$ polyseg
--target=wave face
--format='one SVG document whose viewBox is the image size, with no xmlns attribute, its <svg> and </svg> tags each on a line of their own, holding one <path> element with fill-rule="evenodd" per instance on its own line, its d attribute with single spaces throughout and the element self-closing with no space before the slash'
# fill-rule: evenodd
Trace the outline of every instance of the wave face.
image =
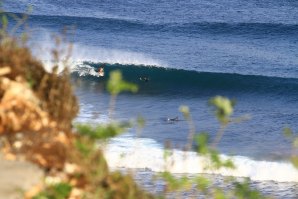
<svg viewBox="0 0 298 199">
<path fill-rule="evenodd" d="M 82 76 L 85 80 L 104 81 L 109 77 L 109 73 L 114 70 L 120 70 L 126 80 L 136 83 L 140 86 L 140 92 L 154 91 L 155 93 L 164 92 L 193 92 L 197 93 L 204 92 L 209 92 L 211 91 L 217 93 L 221 91 L 226 91 L 252 93 L 260 93 L 284 95 L 295 95 L 298 91 L 298 79 L 288 78 L 269 77 L 263 76 L 245 75 L 222 73 L 214 73 L 190 71 L 179 69 L 174 69 L 154 66 L 136 65 L 110 64 L 104 64 L 106 76 L 104 77 L 99 77 L 98 73 L 96 72 L 103 63 L 95 63 L 85 62 L 72 68 L 73 76 Z"/>
<path fill-rule="evenodd" d="M 291 163 L 281 162 L 259 161 L 253 160 L 249 158 L 240 156 L 229 157 L 225 155 L 220 156 L 224 159 L 231 158 L 236 166 L 235 170 L 226 169 L 214 170 L 205 170 L 204 167 L 206 161 L 207 160 L 193 152 L 185 152 L 177 150 L 173 150 L 173 155 L 169 157 L 167 164 L 163 158 L 164 153 L 163 148 L 158 145 L 154 140 L 141 138 L 134 138 L 130 136 L 124 136 L 112 140 L 105 153 L 108 161 L 109 166 L 119 168 L 123 167 L 128 168 L 148 169 L 157 172 L 165 171 L 165 167 L 169 171 L 173 173 L 198 174 L 198 173 L 219 174 L 224 176 L 247 177 L 254 181 L 265 181 L 288 182 L 298 182 L 298 172 Z M 171 162 L 175 162 L 172 165 Z"/>
</svg>

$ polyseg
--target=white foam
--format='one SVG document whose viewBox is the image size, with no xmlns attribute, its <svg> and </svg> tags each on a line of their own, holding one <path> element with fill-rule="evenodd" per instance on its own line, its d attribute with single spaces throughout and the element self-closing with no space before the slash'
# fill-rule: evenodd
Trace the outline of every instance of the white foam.
<svg viewBox="0 0 298 199">
<path fill-rule="evenodd" d="M 165 67 L 167 66 L 167 64 L 154 58 L 147 54 L 125 50 L 115 49 L 101 48 L 103 47 L 88 46 L 78 43 L 73 43 L 71 55 L 68 60 L 67 65 L 71 67 L 71 70 L 76 70 L 81 67 L 83 62 L 103 63 L 129 65 L 137 65 Z M 44 29 L 38 29 L 39 36 L 35 41 L 31 41 L 30 45 L 33 50 L 34 55 L 40 59 L 44 63 L 46 71 L 51 71 L 54 64 L 52 55 L 51 54 L 52 50 L 56 48 L 52 38 L 51 34 L 48 30 Z M 64 65 L 62 61 L 58 63 L 58 70 L 60 73 L 63 69 Z M 65 52 L 59 55 L 61 60 L 65 60 L 67 53 Z M 61 44 L 62 50 L 66 51 L 69 44 Z M 92 70 L 91 75 L 95 75 Z M 87 68 L 85 64 L 83 68 Z"/>
<path fill-rule="evenodd" d="M 151 139 L 135 138 L 126 136 L 113 139 L 105 152 L 108 163 L 110 167 L 139 168 L 144 168 L 149 169 L 155 172 L 161 172 L 167 170 L 173 173 L 186 173 L 193 174 L 200 173 L 217 174 L 225 176 L 248 177 L 252 180 L 257 181 L 266 181 L 289 182 L 298 182 L 298 171 L 290 163 L 280 162 L 259 161 L 253 160 L 247 157 L 239 156 L 229 157 L 225 155 L 220 155 L 224 159 L 231 158 L 236 166 L 236 169 L 204 170 L 206 159 L 198 155 L 194 152 L 185 152 L 177 150 L 174 150 L 173 155 L 169 158 L 167 164 L 164 160 L 163 156 L 164 152 L 163 147 L 159 145 Z"/>
<path fill-rule="evenodd" d="M 78 44 L 74 44 L 74 50 L 72 58 L 72 60 L 77 61 L 81 61 L 100 62 L 109 63 L 113 64 L 118 63 L 126 65 L 127 64 L 139 65 L 158 66 L 164 66 L 165 64 L 153 58 L 149 55 L 142 53 L 138 52 L 126 51 L 118 49 L 111 49 L 96 47 L 82 45 Z"/>
<path fill-rule="evenodd" d="M 72 72 L 77 72 L 79 75 L 80 76 L 92 75 L 93 76 L 100 77 L 100 76 L 98 72 L 96 72 L 95 68 L 85 64 L 81 63 L 76 63 L 78 64 L 74 64 L 71 69 Z"/>
</svg>

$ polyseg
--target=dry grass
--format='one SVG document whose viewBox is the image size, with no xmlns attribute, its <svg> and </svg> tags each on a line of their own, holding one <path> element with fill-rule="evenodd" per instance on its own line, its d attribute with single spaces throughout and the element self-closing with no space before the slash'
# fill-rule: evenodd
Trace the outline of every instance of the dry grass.
<svg viewBox="0 0 298 199">
<path fill-rule="evenodd" d="M 4 40 L 0 46 L 0 68 L 7 67 L 11 68 L 11 72 L 1 77 L 6 77 L 11 80 L 18 81 L 26 81 L 32 88 L 32 90 L 36 96 L 40 101 L 40 108 L 48 113 L 53 120 L 60 121 L 57 124 L 59 129 L 69 131 L 71 127 L 71 122 L 78 112 L 78 106 L 77 101 L 73 93 L 71 85 L 69 83 L 69 75 L 67 69 L 60 74 L 52 73 L 47 73 L 44 69 L 41 63 L 32 56 L 29 49 L 23 46 L 19 47 L 16 41 L 12 40 Z M 4 96 L 3 89 L 0 92 L 0 97 Z"/>
</svg>

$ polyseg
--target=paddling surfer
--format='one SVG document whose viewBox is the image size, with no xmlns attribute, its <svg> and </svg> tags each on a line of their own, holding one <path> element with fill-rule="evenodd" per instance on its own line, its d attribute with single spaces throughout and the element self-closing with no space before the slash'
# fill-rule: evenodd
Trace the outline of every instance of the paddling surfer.
<svg viewBox="0 0 298 199">
<path fill-rule="evenodd" d="M 178 115 L 177 117 L 173 118 L 167 118 L 167 121 L 179 121 Z"/>
</svg>

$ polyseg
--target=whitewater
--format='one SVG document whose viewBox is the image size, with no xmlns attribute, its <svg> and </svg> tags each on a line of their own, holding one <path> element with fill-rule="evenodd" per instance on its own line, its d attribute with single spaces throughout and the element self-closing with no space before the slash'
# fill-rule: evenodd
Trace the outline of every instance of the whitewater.
<svg viewBox="0 0 298 199">
<path fill-rule="evenodd" d="M 139 92 L 135 94 L 125 93 L 118 95 L 114 117 L 120 121 L 126 121 L 142 115 L 146 122 L 141 134 L 137 135 L 135 128 L 129 128 L 125 134 L 110 141 L 105 151 L 110 166 L 119 169 L 134 169 L 147 172 L 151 175 L 164 170 L 167 165 L 163 159 L 164 143 L 170 140 L 173 147 L 173 160 L 175 164 L 168 168 L 172 173 L 194 175 L 198 173 L 211 174 L 215 176 L 233 176 L 238 178 L 249 177 L 263 193 L 279 198 L 297 198 L 298 182 L 298 173 L 289 160 L 293 152 L 291 142 L 282 134 L 284 127 L 290 127 L 297 133 L 298 109 L 298 3 L 294 1 L 281 1 L 267 0 L 262 2 L 253 0 L 243 1 L 238 0 L 224 1 L 191 0 L 187 1 L 114 1 L 78 0 L 74 1 L 48 0 L 19 0 L 15 1 L 3 0 L 3 8 L 9 13 L 20 15 L 30 6 L 33 10 L 29 13 L 28 24 L 31 37 L 29 41 L 34 53 L 44 64 L 49 72 L 52 68 L 52 60 L 50 52 L 55 46 L 52 35 L 60 32 L 66 26 L 70 31 L 65 37 L 74 46 L 69 62 L 72 78 L 81 109 L 76 121 L 96 124 L 109 122 L 108 113 L 110 97 L 105 88 L 110 72 L 114 70 L 120 70 L 125 80 L 138 84 Z M 219 125 L 214 116 L 212 108 L 208 106 L 208 100 L 217 95 L 222 95 L 236 100 L 234 117 L 246 116 L 250 119 L 237 124 L 231 124 L 227 129 L 218 147 L 222 158 L 232 158 L 237 168 L 233 171 L 228 170 L 210 171 L 202 169 L 203 158 L 190 151 L 185 152 L 181 149 L 186 145 L 189 128 L 178 108 L 182 105 L 189 106 L 197 132 L 207 132 L 211 139 L 215 137 Z M 105 76 L 100 78 L 97 72 L 101 65 L 105 65 Z M 179 117 L 179 121 L 169 122 L 167 118 Z M 147 187 L 147 178 L 139 181 Z M 150 81 L 141 81 L 145 76 Z"/>
</svg>

